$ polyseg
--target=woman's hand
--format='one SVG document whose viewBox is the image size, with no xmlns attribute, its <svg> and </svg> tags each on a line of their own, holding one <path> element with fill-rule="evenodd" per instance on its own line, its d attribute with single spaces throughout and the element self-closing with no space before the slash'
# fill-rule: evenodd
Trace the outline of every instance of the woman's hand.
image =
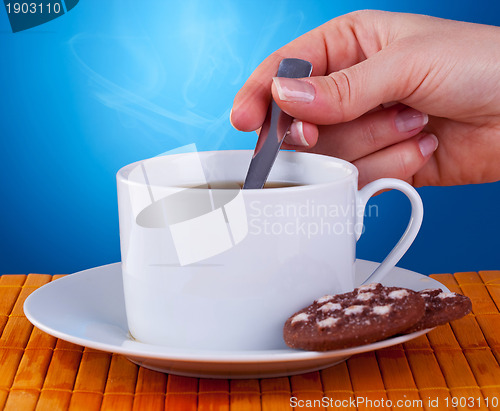
<svg viewBox="0 0 500 411">
<path fill-rule="evenodd" d="M 258 129 L 263 123 L 271 95 L 283 110 L 295 118 L 284 147 L 336 156 L 352 162 L 360 169 L 360 187 L 380 177 L 401 178 L 417 186 L 480 183 L 500 180 L 500 28 L 417 15 L 372 11 L 361 11 L 338 17 L 293 41 L 271 55 L 255 70 L 235 98 L 231 118 L 232 123 L 238 130 L 249 131 Z M 313 63 L 313 77 L 305 79 L 273 78 L 282 59 L 290 57 L 301 58 Z"/>
</svg>

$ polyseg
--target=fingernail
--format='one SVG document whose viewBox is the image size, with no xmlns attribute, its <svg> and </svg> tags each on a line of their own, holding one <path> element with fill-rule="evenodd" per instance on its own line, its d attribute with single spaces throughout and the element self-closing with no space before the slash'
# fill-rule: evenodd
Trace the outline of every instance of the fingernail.
<svg viewBox="0 0 500 411">
<path fill-rule="evenodd" d="M 436 136 L 432 134 L 427 134 L 422 137 L 419 140 L 418 145 L 419 143 L 419 148 L 423 156 L 426 157 L 430 155 L 437 149 L 438 145 L 438 140 Z"/>
<path fill-rule="evenodd" d="M 293 145 L 307 147 L 309 145 L 304 136 L 303 127 L 303 122 L 298 120 L 294 119 L 287 133 L 286 138 L 286 143 Z"/>
<path fill-rule="evenodd" d="M 273 81 L 276 87 L 280 100 L 284 101 L 293 102 L 310 102 L 314 100 L 315 96 L 315 91 L 314 86 L 307 82 L 301 80 L 288 78 L 278 77 L 274 77 Z"/>
<path fill-rule="evenodd" d="M 229 116 L 229 120 L 232 127 L 235 128 L 233 123 L 232 118 L 233 109 L 231 108 Z"/>
<path fill-rule="evenodd" d="M 428 115 L 412 108 L 406 108 L 406 109 L 398 113 L 395 119 L 396 128 L 401 132 L 406 132 L 420 128 L 427 124 L 428 120 Z"/>
</svg>

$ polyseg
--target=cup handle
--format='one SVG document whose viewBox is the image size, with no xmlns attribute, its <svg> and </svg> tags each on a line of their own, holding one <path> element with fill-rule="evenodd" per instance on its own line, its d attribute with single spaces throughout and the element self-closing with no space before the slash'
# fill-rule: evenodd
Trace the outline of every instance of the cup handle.
<svg viewBox="0 0 500 411">
<path fill-rule="evenodd" d="M 379 266 L 362 284 L 378 282 L 392 269 L 406 252 L 414 240 L 421 226 L 423 215 L 423 203 L 417 191 L 409 184 L 401 180 L 390 178 L 383 178 L 370 183 L 358 191 L 357 200 L 357 220 L 356 241 L 360 238 L 362 232 L 364 211 L 367 203 L 371 196 L 381 190 L 394 189 L 398 190 L 405 194 L 411 203 L 411 216 L 407 227 L 399 241 Z"/>
</svg>

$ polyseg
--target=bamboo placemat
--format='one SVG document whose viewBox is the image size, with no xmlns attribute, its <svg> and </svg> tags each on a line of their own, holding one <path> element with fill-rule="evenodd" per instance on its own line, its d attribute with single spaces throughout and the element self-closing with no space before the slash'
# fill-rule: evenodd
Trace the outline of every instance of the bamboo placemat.
<svg viewBox="0 0 500 411">
<path fill-rule="evenodd" d="M 82 347 L 52 337 L 33 327 L 23 314 L 22 307 L 25 298 L 38 287 L 59 277 L 47 275 L 5 275 L 0 277 L 0 406 L 6 410 L 97 410 L 252 410 L 275 411 L 295 409 L 338 409 L 342 410 L 405 409 L 425 410 L 448 409 L 500 409 L 500 270 L 436 275 L 431 276 L 452 290 L 470 296 L 474 311 L 464 318 L 437 328 L 428 334 L 403 344 L 351 357 L 345 362 L 321 371 L 291 377 L 254 380 L 223 380 L 190 378 L 164 374 L 139 367 L 121 356 Z"/>
</svg>

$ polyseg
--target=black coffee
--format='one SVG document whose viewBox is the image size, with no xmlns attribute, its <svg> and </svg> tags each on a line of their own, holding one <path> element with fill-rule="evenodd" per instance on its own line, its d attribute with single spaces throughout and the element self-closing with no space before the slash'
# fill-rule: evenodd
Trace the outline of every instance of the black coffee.
<svg viewBox="0 0 500 411">
<path fill-rule="evenodd" d="M 213 182 L 209 183 L 209 188 L 216 189 L 242 189 L 244 183 L 239 181 L 223 181 L 219 182 Z M 270 181 L 272 182 L 266 182 L 263 189 L 283 188 L 299 186 L 303 184 L 292 182 L 276 182 Z"/>
</svg>

